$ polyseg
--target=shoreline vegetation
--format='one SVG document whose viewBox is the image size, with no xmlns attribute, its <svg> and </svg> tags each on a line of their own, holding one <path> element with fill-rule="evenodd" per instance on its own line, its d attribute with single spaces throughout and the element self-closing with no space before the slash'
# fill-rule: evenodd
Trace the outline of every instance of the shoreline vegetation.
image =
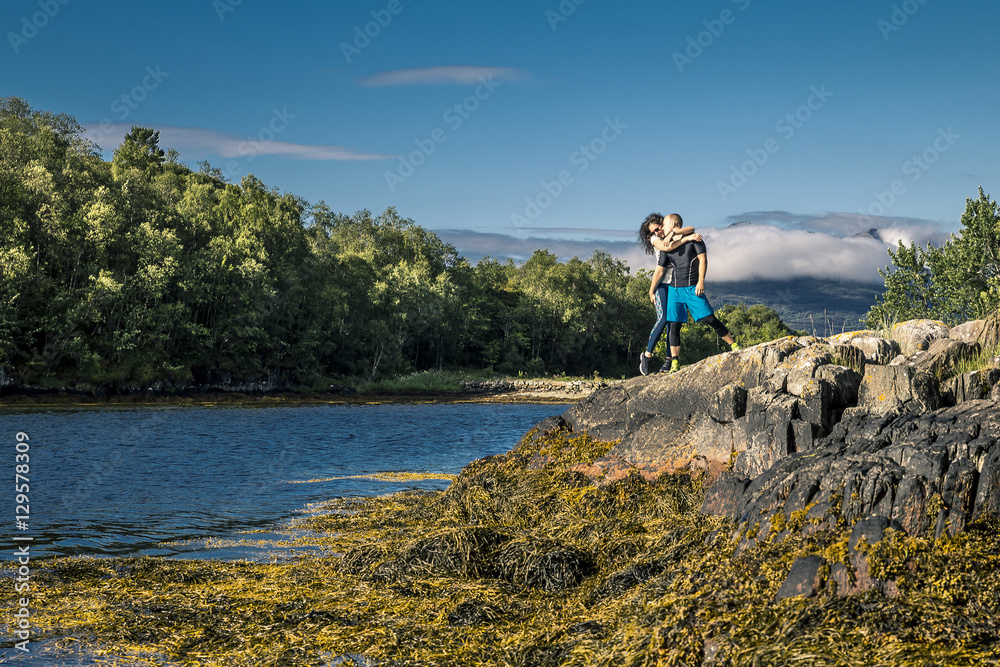
<svg viewBox="0 0 1000 667">
<path fill-rule="evenodd" d="M 314 507 L 291 527 L 288 546 L 314 546 L 316 552 L 268 562 L 183 560 L 152 558 L 59 558 L 39 563 L 33 577 L 33 624 L 51 655 L 87 653 L 110 665 L 533 665 L 839 665 L 985 665 L 1000 661 L 995 639 L 1000 611 L 1000 559 L 992 525 L 972 526 L 967 532 L 939 539 L 896 536 L 868 549 L 868 558 L 879 573 L 906 565 L 897 596 L 824 594 L 780 599 L 779 589 L 802 552 L 823 553 L 833 563 L 847 558 L 849 528 L 837 525 L 807 535 L 775 525 L 750 548 L 736 549 L 740 539 L 732 521 L 699 513 L 704 496 L 703 478 L 687 472 L 663 474 L 653 483 L 636 474 L 599 486 L 570 469 L 604 456 L 613 444 L 570 432 L 537 428 L 508 453 L 471 462 L 444 492 L 407 492 L 374 498 L 333 500 Z"/>
<path fill-rule="evenodd" d="M 106 396 L 74 388 L 41 388 L 7 389 L 0 397 L 0 409 L 7 407 L 53 406 L 81 407 L 123 405 L 137 406 L 284 405 L 466 402 L 479 403 L 504 402 L 556 403 L 574 402 L 585 398 L 598 389 L 620 381 L 599 378 L 540 378 L 484 377 L 480 374 L 437 372 L 424 372 L 381 382 L 364 382 L 352 384 L 333 384 L 324 390 L 303 387 L 256 392 L 225 390 L 220 388 L 171 392 L 148 390 Z"/>
</svg>

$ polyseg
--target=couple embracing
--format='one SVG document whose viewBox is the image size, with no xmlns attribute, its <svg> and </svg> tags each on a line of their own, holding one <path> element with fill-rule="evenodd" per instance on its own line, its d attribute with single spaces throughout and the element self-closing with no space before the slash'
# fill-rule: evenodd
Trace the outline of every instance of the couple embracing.
<svg viewBox="0 0 1000 667">
<path fill-rule="evenodd" d="M 689 311 L 694 321 L 708 324 L 735 351 L 740 349 L 723 323 L 717 319 L 705 293 L 705 277 L 707 269 L 707 250 L 700 234 L 696 234 L 693 227 L 683 227 L 682 217 L 676 213 L 664 216 L 654 212 L 645 219 L 638 233 L 639 239 L 647 254 L 657 254 L 657 267 L 652 277 L 649 295 L 656 308 L 657 320 L 650 335 L 646 350 L 641 355 L 639 370 L 644 375 L 648 374 L 652 353 L 665 327 L 669 330 L 667 356 L 660 372 L 676 372 L 679 368 L 681 325 L 686 322 Z"/>
</svg>

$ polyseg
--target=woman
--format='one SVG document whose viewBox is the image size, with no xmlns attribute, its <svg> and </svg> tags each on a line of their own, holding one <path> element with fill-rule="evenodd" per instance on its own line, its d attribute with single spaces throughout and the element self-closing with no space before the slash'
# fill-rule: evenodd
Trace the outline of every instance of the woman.
<svg viewBox="0 0 1000 667">
<path fill-rule="evenodd" d="M 649 375 L 649 361 L 652 357 L 652 353 L 667 324 L 667 305 L 671 266 L 669 262 L 662 262 L 663 254 L 689 241 L 702 241 L 701 235 L 694 233 L 694 227 L 676 228 L 665 223 L 664 216 L 658 213 L 651 213 L 643 222 L 638 233 L 639 240 L 647 254 L 657 254 L 657 265 L 666 267 L 665 272 L 654 272 L 654 281 L 650 287 L 650 298 L 656 307 L 657 320 L 651 332 L 646 349 L 641 355 L 639 369 L 642 375 Z M 679 340 L 681 322 L 671 322 L 669 338 Z M 670 371 L 672 359 L 668 345 L 666 358 L 660 372 Z"/>
</svg>

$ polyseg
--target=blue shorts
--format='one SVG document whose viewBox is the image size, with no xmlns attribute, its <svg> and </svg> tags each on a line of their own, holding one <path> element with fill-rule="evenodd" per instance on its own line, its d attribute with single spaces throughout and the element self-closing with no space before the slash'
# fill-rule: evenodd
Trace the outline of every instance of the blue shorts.
<svg viewBox="0 0 1000 667">
<path fill-rule="evenodd" d="M 703 295 L 697 295 L 695 286 L 681 288 L 671 287 L 668 291 L 668 300 L 666 312 L 668 322 L 687 322 L 687 312 L 690 312 L 692 319 L 696 322 L 710 315 L 714 312 L 707 298 Z"/>
</svg>

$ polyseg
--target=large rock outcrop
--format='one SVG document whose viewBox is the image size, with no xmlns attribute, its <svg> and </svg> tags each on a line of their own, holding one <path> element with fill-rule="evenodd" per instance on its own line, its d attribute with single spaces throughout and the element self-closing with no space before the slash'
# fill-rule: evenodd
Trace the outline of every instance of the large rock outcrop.
<svg viewBox="0 0 1000 667">
<path fill-rule="evenodd" d="M 897 324 L 886 337 L 869 330 L 825 338 L 789 337 L 701 361 L 674 374 L 639 377 L 596 392 L 562 414 L 560 423 L 576 432 L 588 431 L 596 439 L 619 441 L 606 456 L 577 470 L 602 483 L 636 471 L 648 478 L 686 468 L 706 473 L 710 482 L 702 512 L 734 519 L 740 550 L 776 531 L 852 530 L 851 543 L 877 543 L 885 530 L 896 529 L 912 536 L 956 534 L 978 519 L 1000 518 L 1000 358 L 981 353 L 995 348 L 1000 328 L 993 318 L 949 329 L 940 322 L 921 320 Z M 848 577 L 836 567 L 817 569 L 817 563 L 804 561 L 786 588 L 790 592 L 813 588 L 816 571 L 824 571 L 847 592 L 889 585 L 864 577 L 863 553 L 852 546 L 850 554 L 860 569 Z M 975 357 L 980 367 L 962 372 L 962 361 Z"/>
</svg>

